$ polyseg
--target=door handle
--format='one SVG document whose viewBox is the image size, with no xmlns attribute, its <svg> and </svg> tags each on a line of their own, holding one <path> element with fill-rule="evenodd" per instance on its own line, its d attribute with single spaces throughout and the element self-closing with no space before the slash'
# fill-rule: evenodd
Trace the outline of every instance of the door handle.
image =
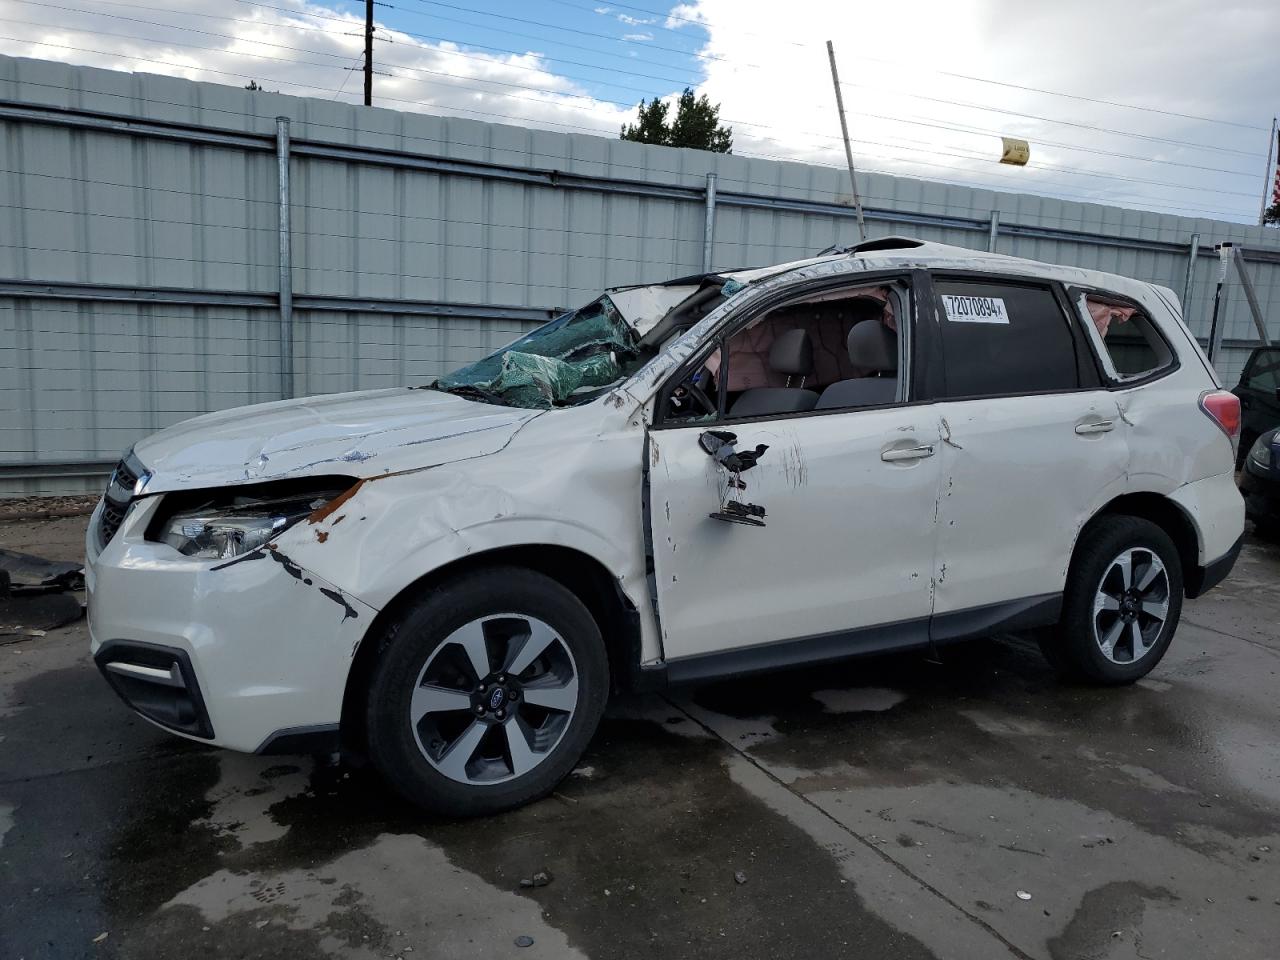
<svg viewBox="0 0 1280 960">
<path fill-rule="evenodd" d="M 1078 435 L 1088 435 L 1099 434 L 1109 432 L 1114 428 L 1114 421 L 1107 419 L 1077 424 L 1074 429 Z"/>
<path fill-rule="evenodd" d="M 931 443 L 908 448 L 893 448 L 882 451 L 881 459 L 886 462 L 899 462 L 923 459 L 934 455 L 934 447 Z"/>
</svg>

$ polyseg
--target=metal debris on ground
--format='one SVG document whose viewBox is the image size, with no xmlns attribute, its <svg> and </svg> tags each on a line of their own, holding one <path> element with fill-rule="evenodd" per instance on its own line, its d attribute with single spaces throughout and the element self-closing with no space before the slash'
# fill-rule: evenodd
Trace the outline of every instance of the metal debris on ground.
<svg viewBox="0 0 1280 960">
<path fill-rule="evenodd" d="M 66 591 L 83 588 L 83 567 L 78 564 L 47 560 L 32 555 L 0 549 L 0 642 L 14 642 L 18 640 L 45 637 L 46 631 L 81 618 L 83 611 L 79 599 Z"/>
<path fill-rule="evenodd" d="M 1019 899 L 1024 901 L 1028 901 L 1032 899 L 1032 895 L 1028 892 L 1023 890 L 1017 890 L 1016 895 Z"/>
<path fill-rule="evenodd" d="M 0 584 L 4 581 L 6 574 L 11 592 L 18 593 L 82 589 L 84 585 L 83 564 L 61 561 L 52 561 L 33 555 L 0 548 Z"/>
<path fill-rule="evenodd" d="M 548 885 L 554 877 L 547 870 L 543 870 L 533 873 L 531 877 L 523 878 L 519 881 L 521 887 L 528 888 L 533 888 L 542 887 Z"/>
<path fill-rule="evenodd" d="M 527 935 L 519 935 L 514 940 L 515 946 L 522 948 L 532 946 L 534 943 L 534 939 Z"/>
</svg>

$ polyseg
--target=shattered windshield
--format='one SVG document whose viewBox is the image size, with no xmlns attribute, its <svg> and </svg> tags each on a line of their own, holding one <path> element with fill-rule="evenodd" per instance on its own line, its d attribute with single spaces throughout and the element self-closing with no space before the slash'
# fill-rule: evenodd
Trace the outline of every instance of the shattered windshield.
<svg viewBox="0 0 1280 960">
<path fill-rule="evenodd" d="M 605 388 L 630 374 L 638 365 L 637 337 L 607 295 L 587 306 L 561 316 L 486 357 L 435 380 L 432 388 L 487 402 L 510 406 L 543 409 L 591 400 Z"/>
</svg>

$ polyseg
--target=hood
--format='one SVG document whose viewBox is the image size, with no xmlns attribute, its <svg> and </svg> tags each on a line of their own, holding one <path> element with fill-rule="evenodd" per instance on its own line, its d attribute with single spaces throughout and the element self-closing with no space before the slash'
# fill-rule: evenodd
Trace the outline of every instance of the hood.
<svg viewBox="0 0 1280 960">
<path fill-rule="evenodd" d="M 394 388 L 265 403 L 217 412 L 188 420 L 149 436 L 136 445 L 133 452 L 150 475 L 142 492 L 250 483 L 301 476 L 342 475 L 369 477 L 486 455 L 502 449 L 523 425 L 543 411 L 494 406 L 431 390 Z"/>
</svg>

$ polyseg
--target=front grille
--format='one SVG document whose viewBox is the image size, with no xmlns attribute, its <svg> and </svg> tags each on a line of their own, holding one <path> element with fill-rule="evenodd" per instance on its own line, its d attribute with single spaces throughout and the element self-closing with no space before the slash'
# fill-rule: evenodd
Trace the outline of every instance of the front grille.
<svg viewBox="0 0 1280 960">
<path fill-rule="evenodd" d="M 104 496 L 104 501 L 97 532 L 99 549 L 104 548 L 110 543 L 122 524 L 125 514 L 134 494 L 140 471 L 130 464 L 131 457 L 127 455 L 117 465 L 113 472 Z"/>
<path fill-rule="evenodd" d="M 113 538 L 122 523 L 127 505 L 123 506 L 118 506 L 108 500 L 104 502 L 103 510 L 100 519 L 98 534 L 99 543 L 100 547 L 105 547 Z"/>
</svg>

